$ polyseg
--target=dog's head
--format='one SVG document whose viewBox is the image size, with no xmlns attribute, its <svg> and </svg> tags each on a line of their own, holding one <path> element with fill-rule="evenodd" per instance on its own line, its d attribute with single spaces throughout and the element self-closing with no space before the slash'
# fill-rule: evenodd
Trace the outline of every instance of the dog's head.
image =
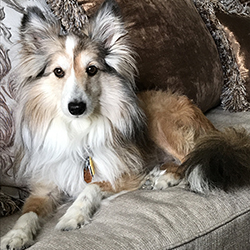
<svg viewBox="0 0 250 250">
<path fill-rule="evenodd" d="M 99 10 L 87 23 L 83 30 L 82 34 L 66 34 L 62 31 L 61 26 L 57 19 L 48 11 L 42 11 L 36 7 L 28 8 L 26 13 L 23 18 L 20 30 L 21 48 L 21 62 L 20 69 L 21 87 L 25 92 L 22 96 L 25 100 L 25 113 L 32 113 L 32 117 L 39 123 L 39 117 L 62 115 L 71 119 L 86 117 L 98 112 L 107 116 L 112 116 L 116 115 L 114 110 L 121 110 L 121 107 L 115 107 L 120 105 L 121 101 L 129 103 L 129 99 L 133 94 L 135 66 L 131 50 L 128 44 L 127 33 L 125 26 L 121 19 L 117 5 L 114 0 L 106 0 Z"/>
</svg>

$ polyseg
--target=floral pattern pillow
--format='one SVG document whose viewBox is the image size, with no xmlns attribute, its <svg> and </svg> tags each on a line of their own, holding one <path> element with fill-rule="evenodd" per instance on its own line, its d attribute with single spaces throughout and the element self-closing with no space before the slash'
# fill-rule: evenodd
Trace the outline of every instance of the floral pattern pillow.
<svg viewBox="0 0 250 250">
<path fill-rule="evenodd" d="M 15 0 L 17 1 L 9 0 L 2 0 L 0 7 L 0 36 L 1 40 L 0 45 L 0 113 L 0 167 L 1 165 L 0 174 L 0 186 L 24 186 L 24 183 L 18 183 L 14 180 L 12 167 L 14 158 L 13 153 L 13 146 L 15 130 L 14 125 L 13 112 L 12 107 L 16 106 L 15 99 L 15 84 L 18 78 L 10 71 L 18 65 L 18 28 L 26 6 L 31 4 L 36 5 L 41 3 L 44 1 L 26 0 L 28 1 Z"/>
</svg>

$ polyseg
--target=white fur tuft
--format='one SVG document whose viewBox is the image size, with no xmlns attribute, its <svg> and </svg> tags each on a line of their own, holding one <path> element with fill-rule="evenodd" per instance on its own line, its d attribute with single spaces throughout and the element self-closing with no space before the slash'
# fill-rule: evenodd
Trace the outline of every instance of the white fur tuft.
<svg viewBox="0 0 250 250">
<path fill-rule="evenodd" d="M 210 191 L 211 191 L 208 183 L 205 181 L 203 172 L 202 171 L 202 166 L 198 165 L 190 172 L 190 173 L 187 178 L 187 182 L 189 183 L 190 189 L 191 190 L 198 193 L 207 193 Z"/>
</svg>

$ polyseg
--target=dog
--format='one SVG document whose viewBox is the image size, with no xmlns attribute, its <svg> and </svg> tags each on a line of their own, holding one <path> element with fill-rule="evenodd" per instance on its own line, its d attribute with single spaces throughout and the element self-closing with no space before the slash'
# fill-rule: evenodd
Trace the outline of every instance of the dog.
<svg viewBox="0 0 250 250">
<path fill-rule="evenodd" d="M 106 0 L 79 34 L 65 33 L 57 19 L 48 10 L 42 11 L 37 7 L 29 7 L 21 22 L 20 33 L 20 64 L 18 68 L 19 81 L 17 86 L 16 129 L 15 144 L 17 148 L 15 164 L 18 176 L 27 179 L 31 192 L 23 207 L 23 213 L 14 226 L 1 240 L 1 249 L 22 249 L 31 245 L 44 219 L 53 213 L 64 195 L 71 197 L 74 201 L 55 227 L 59 230 L 74 230 L 88 222 L 101 203 L 102 199 L 119 192 L 140 189 L 150 178 L 153 189 L 164 189 L 183 181 L 191 191 L 202 193 L 207 193 L 216 188 L 227 190 L 247 184 L 250 174 L 250 136 L 244 131 L 229 129 L 224 132 L 217 131 L 207 118 L 187 97 L 166 91 L 148 91 L 136 94 L 135 87 L 136 66 L 126 27 L 119 12 L 119 8 L 114 0 Z"/>
</svg>

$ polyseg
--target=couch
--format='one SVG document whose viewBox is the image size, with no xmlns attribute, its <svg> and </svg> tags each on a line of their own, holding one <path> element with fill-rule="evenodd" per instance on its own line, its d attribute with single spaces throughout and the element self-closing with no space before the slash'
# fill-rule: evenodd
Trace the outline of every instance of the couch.
<svg viewBox="0 0 250 250">
<path fill-rule="evenodd" d="M 119 0 L 123 14 L 128 22 L 131 39 L 137 53 L 139 76 L 137 80 L 138 91 L 146 89 L 173 89 L 185 94 L 197 104 L 218 129 L 229 126 L 244 127 L 250 132 L 250 113 L 249 109 L 250 77 L 250 36 L 238 31 L 250 26 L 250 1 L 180 0 L 146 0 L 131 1 Z M 143 190 L 120 194 L 116 197 L 105 200 L 89 224 L 75 231 L 63 232 L 55 231 L 54 226 L 70 204 L 62 205 L 54 215 L 46 220 L 31 249 L 163 249 L 250 249 L 250 187 L 244 187 L 233 192 L 216 191 L 206 196 L 191 192 L 180 185 L 163 191 Z M 27 5 L 39 5 L 42 1 L 34 0 L 20 1 L 2 0 L 0 11 L 0 30 L 1 34 L 0 55 L 1 66 L 0 71 L 0 162 L 1 166 L 0 219 L 0 237 L 10 230 L 20 215 L 20 209 L 28 191 L 24 181 L 18 182 L 13 178 L 12 168 L 14 147 L 13 142 L 15 130 L 13 119 L 13 109 L 15 105 L 15 86 L 18 82 L 18 76 L 11 70 L 18 62 L 16 55 L 18 52 L 15 45 L 18 41 L 18 24 Z M 48 0 L 47 3 L 66 29 L 76 29 L 79 19 L 84 26 L 84 15 L 91 16 L 100 3 L 100 0 L 78 1 L 59 0 L 53 1 Z"/>
</svg>

